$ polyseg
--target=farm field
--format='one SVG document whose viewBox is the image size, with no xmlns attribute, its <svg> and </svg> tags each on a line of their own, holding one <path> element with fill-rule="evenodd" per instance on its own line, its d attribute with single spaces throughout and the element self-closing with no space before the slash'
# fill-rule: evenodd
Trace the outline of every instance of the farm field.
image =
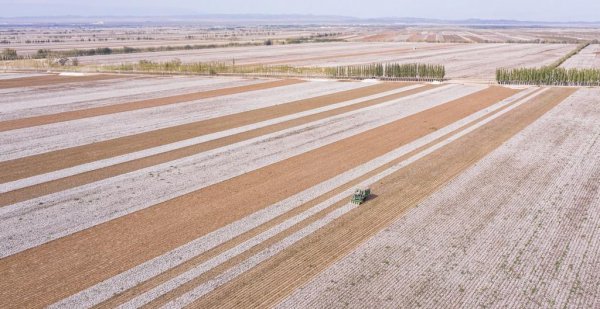
<svg viewBox="0 0 600 309">
<path fill-rule="evenodd" d="M 405 52 L 412 51 L 415 45 L 411 44 L 369 43 L 317 43 L 313 44 L 266 46 L 222 48 L 187 51 L 178 51 L 109 55 L 104 55 L 80 57 L 81 64 L 97 64 L 104 65 L 136 62 L 140 60 L 159 61 L 169 61 L 176 58 L 184 62 L 210 62 L 214 61 L 231 62 L 235 59 L 236 64 L 293 64 L 306 58 L 314 60 L 315 66 L 319 59 L 328 57 L 332 58 L 348 56 L 362 55 L 381 52 L 391 54 L 398 52 Z M 348 47 L 360 48 L 360 53 Z"/>
<path fill-rule="evenodd" d="M 600 217 L 600 167 L 600 129 L 598 125 L 600 91 L 596 89 L 581 89 L 517 135 L 413 208 L 405 215 L 311 281 L 281 304 L 280 308 L 332 307 L 349 306 L 387 307 L 391 304 L 401 307 L 435 307 L 441 305 L 455 307 L 564 307 L 594 308 L 599 306 L 599 271 L 598 256 Z M 399 198 L 395 203 L 401 204 L 403 199 Z"/>
<path fill-rule="evenodd" d="M 592 44 L 585 48 L 580 52 L 576 55 L 570 58 L 564 63 L 563 62 L 562 67 L 567 68 L 575 68 L 579 69 L 586 68 L 600 68 L 600 44 Z"/>
<path fill-rule="evenodd" d="M 470 27 L 462 26 L 458 27 L 446 26 L 419 26 L 399 27 L 388 26 L 384 27 L 374 27 L 369 31 L 362 33 L 355 31 L 353 35 L 346 38 L 351 41 L 356 41 L 411 42 L 448 43 L 532 43 L 536 42 L 545 43 L 574 43 L 584 40 L 592 41 L 600 38 L 600 32 L 595 28 L 585 28 L 585 27 L 566 29 L 547 27 L 543 28 L 511 27 Z"/>
<path fill-rule="evenodd" d="M 0 270 L 0 308 L 227 307 L 372 307 L 434 305 L 453 301 L 455 306 L 597 306 L 600 280 L 596 275 L 600 163 L 599 93 L 596 88 L 505 86 L 468 82 L 443 83 L 321 80 L 316 79 L 85 74 L 0 73 Z M 349 43 L 345 42 L 187 51 L 181 61 L 221 61 L 234 56 L 239 63 L 278 63 L 321 66 L 379 61 L 446 63 L 455 78 L 485 79 L 500 62 L 509 66 L 538 65 L 553 62 L 574 48 L 572 44 Z M 135 61 L 141 54 L 82 57 L 81 62 Z M 362 205 L 348 203 L 355 187 L 372 187 L 373 195 Z M 150 53 L 165 60 L 178 52 Z"/>
<path fill-rule="evenodd" d="M 80 63 L 90 65 L 117 65 L 125 63 L 136 63 L 142 60 L 165 62 L 177 59 L 185 63 L 202 62 L 223 62 L 244 65 L 286 65 L 310 67 L 314 66 L 325 67 L 386 62 L 409 63 L 417 62 L 447 65 L 448 78 L 493 80 L 496 68 L 501 67 L 543 66 L 552 63 L 575 48 L 575 45 L 567 44 L 457 44 L 425 43 L 311 43 L 311 44 L 233 48 L 221 48 L 205 50 L 159 52 L 79 57 Z"/>
</svg>

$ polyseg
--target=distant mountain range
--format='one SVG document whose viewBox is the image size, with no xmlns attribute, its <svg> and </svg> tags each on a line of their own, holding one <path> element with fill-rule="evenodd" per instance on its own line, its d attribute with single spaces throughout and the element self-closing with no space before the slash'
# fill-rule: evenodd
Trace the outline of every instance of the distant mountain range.
<svg viewBox="0 0 600 309">
<path fill-rule="evenodd" d="M 404 17 L 372 18 L 361 18 L 342 16 L 312 15 L 259 15 L 255 14 L 241 15 L 217 14 L 209 14 L 205 15 L 181 16 L 59 16 L 37 17 L 0 17 L 0 26 L 49 25 L 100 25 L 104 26 L 127 25 L 136 25 L 140 24 L 149 25 L 195 24 L 204 25 L 221 25 L 225 26 L 238 25 L 308 25 L 312 24 L 335 25 L 438 25 L 496 27 L 550 27 L 554 26 L 567 27 L 600 27 L 600 22 L 554 22 L 503 20 L 470 19 L 462 20 L 450 20 Z"/>
</svg>

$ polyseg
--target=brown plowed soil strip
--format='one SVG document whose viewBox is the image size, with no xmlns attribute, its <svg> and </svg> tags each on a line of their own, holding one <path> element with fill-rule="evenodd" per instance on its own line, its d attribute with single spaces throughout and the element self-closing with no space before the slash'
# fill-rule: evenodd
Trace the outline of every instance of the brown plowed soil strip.
<svg viewBox="0 0 600 309">
<path fill-rule="evenodd" d="M 385 32 L 372 35 L 366 36 L 359 40 L 362 42 L 388 42 L 393 41 L 393 39 L 399 34 L 393 31 L 389 31 L 391 32 Z"/>
<path fill-rule="evenodd" d="M 423 42 L 425 38 L 425 36 L 420 34 L 413 34 L 406 40 L 409 42 Z"/>
<path fill-rule="evenodd" d="M 295 209 L 276 218 L 205 253 L 200 255 L 189 261 L 141 284 L 99 305 L 95 308 L 110 308 L 115 307 L 171 278 L 176 276 L 235 246 L 284 221 L 342 192 L 355 186 L 361 182 L 419 153 L 424 150 L 445 140 L 455 134 L 511 106 L 514 102 L 465 125 L 454 132 L 449 133 L 386 164 L 317 198 L 306 203 Z M 263 250 L 264 250 L 319 219 L 338 208 L 346 205 L 350 197 L 339 202 L 267 240 L 186 283 L 174 290 L 154 300 L 145 307 L 152 308 L 157 308 L 182 295 L 199 285 L 215 277 Z"/>
<path fill-rule="evenodd" d="M 387 177 L 372 187 L 377 197 L 288 248 L 284 251 L 195 302 L 191 307 L 208 308 L 270 307 L 275 305 L 296 289 L 324 270 L 337 260 L 349 253 L 357 246 L 380 231 L 467 168 L 478 161 L 561 102 L 576 90 L 555 88 L 535 98 L 530 102 L 498 118 L 469 134 Z"/>
<path fill-rule="evenodd" d="M 77 76 L 44 75 L 46 76 L 22 77 L 24 78 L 6 79 L 0 80 L 0 89 L 16 88 L 25 87 L 45 86 L 59 84 L 81 82 L 97 81 L 115 79 L 124 77 L 116 75 L 99 75 Z"/>
<path fill-rule="evenodd" d="M 141 109 L 149 108 L 180 103 L 209 98 L 240 93 L 290 85 L 303 82 L 300 80 L 289 79 L 287 80 L 280 80 L 250 85 L 241 86 L 212 90 L 174 96 L 163 98 L 158 98 L 98 107 L 59 113 L 5 121 L 0 123 L 0 132 L 31 127 L 92 117 L 118 113 Z"/>
<path fill-rule="evenodd" d="M 484 90 L 360 134 L 182 196 L 134 213 L 5 258 L 0 261 L 0 306 L 37 307 L 52 303 L 122 272 L 268 206 L 423 136 L 510 96 L 518 91 L 500 87 L 491 87 Z"/>
<path fill-rule="evenodd" d="M 288 103 L 200 121 L 123 137 L 91 144 L 55 151 L 8 161 L 0 162 L 0 170 L 4 171 L 0 177 L 0 183 L 12 181 L 95 161 L 180 141 L 187 139 L 259 122 L 296 113 L 379 93 L 399 88 L 406 85 L 405 83 L 383 83 L 374 85 Z"/>
<path fill-rule="evenodd" d="M 324 112 L 245 132 L 207 142 L 132 161 L 107 167 L 84 173 L 48 182 L 1 194 L 0 195 L 0 207 L 68 189 L 130 172 L 203 152 L 260 136 L 333 116 L 400 98 L 438 87 L 433 85 L 427 85 L 416 89 L 410 90 L 400 93 L 387 96 Z"/>
<path fill-rule="evenodd" d="M 454 35 L 442 35 L 444 41 L 447 42 L 459 43 L 463 43 L 467 42 L 464 38 L 458 35 L 452 34 Z"/>
</svg>

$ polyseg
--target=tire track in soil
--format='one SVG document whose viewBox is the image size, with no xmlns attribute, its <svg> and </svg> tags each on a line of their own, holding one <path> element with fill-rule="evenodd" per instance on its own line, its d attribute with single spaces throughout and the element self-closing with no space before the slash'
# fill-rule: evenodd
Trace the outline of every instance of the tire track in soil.
<svg viewBox="0 0 600 309">
<path fill-rule="evenodd" d="M 354 167 L 399 147 L 431 132 L 432 126 L 443 127 L 515 94 L 517 90 L 500 87 L 492 87 L 343 140 L 185 195 L 94 227 L 19 253 L 0 260 L 0 276 L 5 279 L 0 285 L 0 306 L 42 306 L 51 304 L 109 278 L 226 225 Z"/>
<path fill-rule="evenodd" d="M 313 234 L 303 239 L 289 248 L 193 303 L 191 307 L 207 308 L 218 307 L 222 308 L 245 307 L 273 307 L 297 288 L 306 283 L 316 275 L 370 237 L 374 235 L 471 165 L 475 163 L 571 95 L 576 90 L 567 88 L 554 88 L 525 104 L 485 125 L 473 132 L 421 159 L 372 186 L 378 197 L 363 206 L 352 211 Z"/>
<path fill-rule="evenodd" d="M 0 132 L 26 128 L 69 121 L 124 112 L 168 105 L 215 97 L 236 94 L 250 91 L 254 91 L 296 84 L 304 81 L 292 79 L 272 81 L 256 84 L 232 87 L 178 95 L 174 96 L 151 99 L 91 108 L 38 116 L 9 120 L 0 122 Z"/>
<path fill-rule="evenodd" d="M 419 88 L 366 101 L 328 111 L 323 112 L 244 132 L 202 143 L 122 163 L 43 183 L 0 194 L 0 207 L 20 202 L 69 189 L 152 166 L 175 160 L 239 142 L 316 121 L 359 109 L 364 108 L 429 90 L 439 87 L 434 85 L 427 85 Z"/>
<path fill-rule="evenodd" d="M 0 183 L 4 183 L 75 166 L 168 144 L 192 138 L 292 114 L 375 94 L 399 88 L 408 85 L 408 83 L 382 83 L 374 85 L 340 92 L 291 102 L 279 105 L 262 108 L 239 113 L 156 130 L 80 146 L 58 150 L 17 159 L 0 162 L 0 170 L 6 171 L 0 177 Z"/>
</svg>

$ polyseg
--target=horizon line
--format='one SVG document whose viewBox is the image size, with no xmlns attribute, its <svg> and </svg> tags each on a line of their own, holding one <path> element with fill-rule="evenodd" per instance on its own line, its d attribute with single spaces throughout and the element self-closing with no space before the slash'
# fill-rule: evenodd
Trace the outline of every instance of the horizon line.
<svg viewBox="0 0 600 309">
<path fill-rule="evenodd" d="M 472 17 L 460 19 L 455 19 L 419 17 L 405 17 L 395 16 L 373 17 L 361 17 L 342 15 L 320 14 L 286 14 L 264 13 L 231 14 L 223 13 L 198 13 L 196 14 L 180 14 L 158 15 L 149 14 L 145 15 L 124 14 L 122 15 L 79 15 L 75 14 L 55 15 L 8 16 L 0 16 L 0 19 L 31 19 L 54 18 L 158 18 L 186 18 L 209 17 L 278 17 L 301 17 L 324 18 L 350 19 L 358 21 L 397 20 L 417 20 L 433 22 L 450 22 L 455 23 L 475 21 L 486 22 L 522 23 L 537 24 L 600 24 L 600 20 L 596 21 L 561 21 L 555 20 L 549 21 L 531 20 L 509 19 L 504 18 L 496 19 L 491 19 Z"/>
</svg>

